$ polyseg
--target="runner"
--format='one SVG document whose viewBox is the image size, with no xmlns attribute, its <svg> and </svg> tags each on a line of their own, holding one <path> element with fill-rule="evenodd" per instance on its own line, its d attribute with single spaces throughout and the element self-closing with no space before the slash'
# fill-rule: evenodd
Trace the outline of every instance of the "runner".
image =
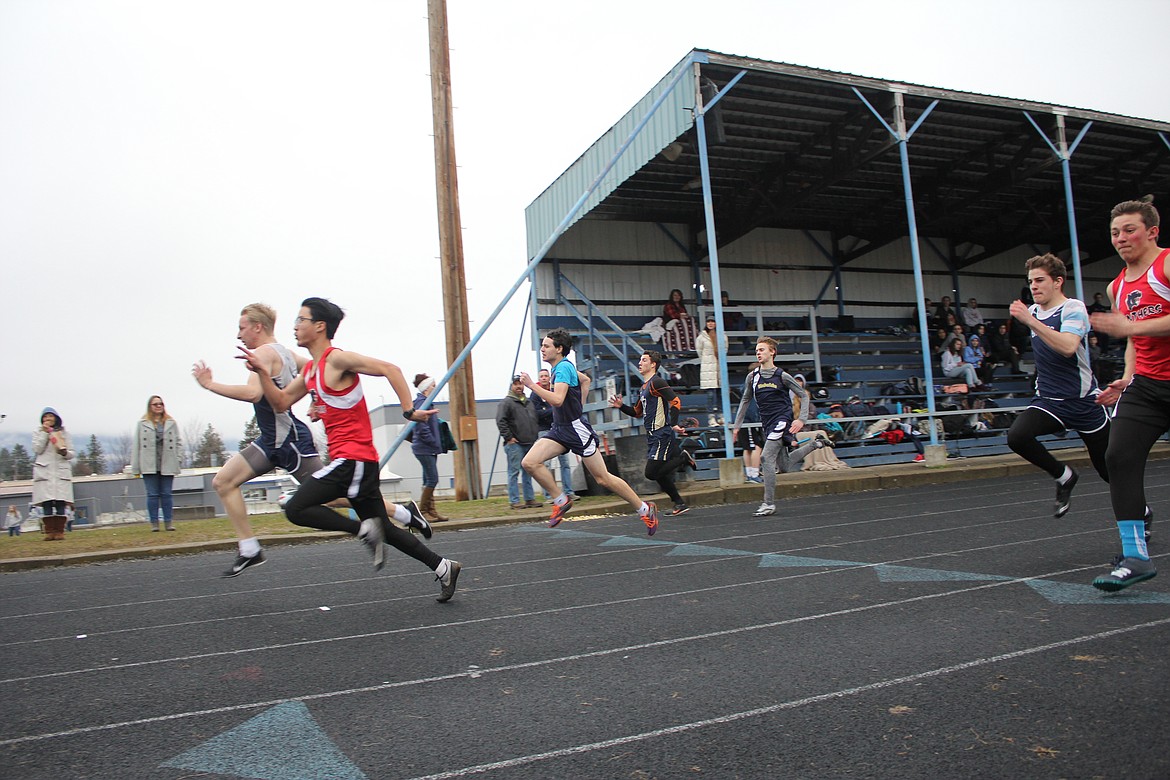
<svg viewBox="0 0 1170 780">
<path fill-rule="evenodd" d="M 258 372 L 265 396 L 276 411 L 285 411 L 306 395 L 311 395 L 310 419 L 323 421 L 332 461 L 306 479 L 285 506 L 286 517 L 295 524 L 325 530 L 342 531 L 358 537 L 371 550 L 376 570 L 383 568 L 385 542 L 428 566 L 441 584 L 440 602 L 447 602 L 454 594 L 461 564 L 438 556 L 410 533 L 389 522 L 386 506 L 380 492 L 379 462 L 359 375 L 384 376 L 390 383 L 402 404 L 404 419 L 421 422 L 438 410 L 414 410 L 409 386 L 397 365 L 333 347 L 331 342 L 344 315 L 340 308 L 324 298 L 312 297 L 305 300 L 294 323 L 297 344 L 310 352 L 312 359 L 303 373 L 282 389 L 266 374 L 261 356 L 245 347 L 240 348 L 251 370 Z M 424 517 L 392 504 L 395 519 L 429 539 L 433 532 Z M 347 497 L 360 522 L 325 506 L 329 501 Z"/>
</svg>

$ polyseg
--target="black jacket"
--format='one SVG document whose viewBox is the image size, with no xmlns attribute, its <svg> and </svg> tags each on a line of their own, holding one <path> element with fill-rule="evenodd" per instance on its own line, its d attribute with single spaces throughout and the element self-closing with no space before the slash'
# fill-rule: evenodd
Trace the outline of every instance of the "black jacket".
<svg viewBox="0 0 1170 780">
<path fill-rule="evenodd" d="M 513 438 L 522 444 L 529 444 L 535 442 L 539 436 L 540 431 L 537 411 L 534 405 L 526 398 L 520 399 L 512 395 L 508 395 L 499 404 L 496 415 L 497 426 L 501 436 L 506 443 Z"/>
</svg>

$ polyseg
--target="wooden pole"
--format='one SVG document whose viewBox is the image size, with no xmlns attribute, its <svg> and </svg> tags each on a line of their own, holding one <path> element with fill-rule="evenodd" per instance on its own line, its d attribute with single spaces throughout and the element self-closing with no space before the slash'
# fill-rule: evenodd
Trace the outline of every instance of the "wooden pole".
<svg viewBox="0 0 1170 780">
<path fill-rule="evenodd" d="M 448 366 L 452 365 L 470 340 L 470 335 L 461 233 L 451 97 L 449 49 L 445 0 L 428 0 L 431 77 L 438 221 L 440 241 L 443 306 Z M 456 501 L 483 498 L 477 435 L 476 410 L 472 364 L 470 355 L 449 381 L 451 428 L 460 445 L 454 456 Z"/>
</svg>

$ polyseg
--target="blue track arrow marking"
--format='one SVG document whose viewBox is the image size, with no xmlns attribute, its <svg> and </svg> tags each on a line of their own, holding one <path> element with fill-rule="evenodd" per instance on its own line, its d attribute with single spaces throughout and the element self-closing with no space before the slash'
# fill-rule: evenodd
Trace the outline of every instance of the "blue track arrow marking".
<svg viewBox="0 0 1170 780">
<path fill-rule="evenodd" d="M 732 549 L 693 544 L 683 544 L 677 546 L 666 554 L 669 556 L 725 556 L 729 555 L 746 556 L 754 556 L 759 554 L 757 553 Z"/>
<path fill-rule="evenodd" d="M 166 762 L 160 766 L 260 780 L 318 780 L 325 777 L 334 780 L 367 780 L 366 776 L 339 750 L 317 724 L 302 702 L 289 702 L 274 707 L 234 728 Z"/>
<path fill-rule="evenodd" d="M 1026 583 L 1038 593 L 1055 604 L 1086 604 L 1109 605 L 1170 604 L 1170 594 L 1163 593 L 1127 590 L 1119 593 L 1107 594 L 1089 585 L 1072 584 L 1042 580 L 1030 580 Z"/>
<path fill-rule="evenodd" d="M 600 543 L 600 546 L 677 546 L 677 543 L 665 541 L 659 541 L 648 538 L 618 536 L 616 537 L 611 537 Z"/>
<path fill-rule="evenodd" d="M 908 567 L 881 564 L 874 567 L 876 574 L 881 582 L 926 582 L 949 581 L 1001 581 L 1013 579 L 1005 576 L 943 570 Z"/>
<path fill-rule="evenodd" d="M 860 562 L 775 554 L 763 554 L 758 567 L 783 567 L 787 568 L 804 567 L 840 567 L 863 566 L 868 565 Z"/>
</svg>

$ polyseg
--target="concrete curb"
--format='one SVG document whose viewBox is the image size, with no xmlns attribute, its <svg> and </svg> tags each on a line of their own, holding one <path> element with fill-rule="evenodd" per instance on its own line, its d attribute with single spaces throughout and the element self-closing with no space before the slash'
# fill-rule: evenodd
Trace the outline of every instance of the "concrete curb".
<svg viewBox="0 0 1170 780">
<path fill-rule="evenodd" d="M 873 466 L 845 471 L 825 472 L 798 472 L 777 476 L 776 496 L 783 499 L 844 494 L 895 488 L 903 488 L 1030 475 L 1043 478 L 1036 468 L 1013 454 L 949 460 L 944 467 L 926 468 L 920 463 Z M 236 550 L 236 541 L 227 539 L 211 541 L 4 560 L 0 560 L 0 572 L 5 572 L 206 552 Z M 705 483 L 679 483 L 680 491 L 690 506 L 712 506 L 760 501 L 762 486 L 753 483 L 724 487 Z M 450 520 L 433 525 L 436 533 L 477 528 L 524 524 L 545 519 L 548 508 L 544 507 L 497 517 Z M 348 536 L 338 532 L 312 532 L 260 537 L 267 547 L 327 541 Z M 589 503 L 589 515 L 630 514 L 626 501 L 611 496 L 611 500 Z M 1082 470 L 1093 470 L 1087 454 L 1083 449 L 1059 452 L 1061 461 Z M 1170 444 L 1159 442 L 1150 455 L 1150 460 L 1170 459 Z M 670 502 L 658 500 L 660 507 L 668 507 Z"/>
</svg>

